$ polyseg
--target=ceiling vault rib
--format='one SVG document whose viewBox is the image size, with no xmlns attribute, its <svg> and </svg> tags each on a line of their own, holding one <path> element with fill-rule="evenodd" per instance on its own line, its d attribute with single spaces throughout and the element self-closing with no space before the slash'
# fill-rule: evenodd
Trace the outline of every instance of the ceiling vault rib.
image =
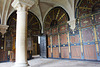
<svg viewBox="0 0 100 67">
<path fill-rule="evenodd" d="M 3 6 L 2 15 L 1 22 L 3 25 L 4 18 L 3 17 L 6 4 L 6 1 L 8 0 L 5 0 Z"/>
</svg>

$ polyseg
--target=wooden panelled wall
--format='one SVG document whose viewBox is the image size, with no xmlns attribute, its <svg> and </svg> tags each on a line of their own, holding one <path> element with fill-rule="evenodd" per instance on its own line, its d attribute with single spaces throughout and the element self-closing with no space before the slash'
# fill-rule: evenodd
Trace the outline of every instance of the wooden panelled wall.
<svg viewBox="0 0 100 67">
<path fill-rule="evenodd" d="M 8 61 L 8 52 L 3 50 L 4 49 L 0 49 L 0 62 Z"/>
<path fill-rule="evenodd" d="M 2 34 L 0 32 L 0 62 L 4 61 L 8 61 L 8 52 L 3 50 L 4 48 L 4 44 L 3 46 L 4 39 L 2 38 Z"/>
<path fill-rule="evenodd" d="M 77 29 L 75 30 L 75 34 L 72 33 L 71 28 L 70 30 L 67 23 L 64 23 L 57 26 L 55 26 L 46 31 L 46 33 L 48 36 L 48 57 L 51 58 L 60 58 L 75 59 L 79 59 L 94 60 L 98 60 L 98 56 L 100 56 L 100 51 L 99 53 L 100 47 L 100 13 L 96 13 L 98 14 L 93 14 L 95 15 L 91 16 L 78 20 L 77 23 Z M 78 23 L 79 22 L 81 23 Z"/>
<path fill-rule="evenodd" d="M 51 58 L 58 58 L 71 59 L 75 59 L 92 60 L 99 60 L 100 62 L 100 8 L 99 10 L 100 6 L 100 1 L 98 0 L 80 0 L 76 8 L 76 27 L 74 33 L 75 31 L 74 35 L 73 33 L 66 21 L 66 20 L 63 22 L 59 22 L 57 26 L 51 27 L 47 30 L 45 30 L 45 32 L 48 36 L 48 57 Z"/>
</svg>

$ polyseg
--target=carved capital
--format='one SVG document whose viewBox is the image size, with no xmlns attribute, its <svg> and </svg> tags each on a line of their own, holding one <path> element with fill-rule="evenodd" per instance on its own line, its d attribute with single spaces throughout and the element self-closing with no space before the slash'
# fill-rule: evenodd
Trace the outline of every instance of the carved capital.
<svg viewBox="0 0 100 67">
<path fill-rule="evenodd" d="M 68 25 L 69 23 L 71 30 L 72 28 L 72 30 L 74 34 L 74 30 L 76 26 L 75 23 L 76 23 L 76 19 L 73 20 L 69 21 L 68 20 Z"/>
<path fill-rule="evenodd" d="M 16 9 L 16 10 L 20 10 L 20 9 L 24 10 L 28 10 L 29 9 L 34 5 L 34 1 L 28 0 L 14 0 L 12 4 L 12 7 Z"/>
<path fill-rule="evenodd" d="M 8 29 L 9 26 L 5 25 L 0 25 L 0 32 L 2 33 L 2 37 L 4 37 L 4 33 L 5 34 L 7 29 Z"/>
</svg>

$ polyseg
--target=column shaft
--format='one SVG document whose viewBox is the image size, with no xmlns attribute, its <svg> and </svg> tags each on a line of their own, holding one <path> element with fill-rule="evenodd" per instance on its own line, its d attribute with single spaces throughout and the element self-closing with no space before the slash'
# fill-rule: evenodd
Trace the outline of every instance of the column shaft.
<svg viewBox="0 0 100 67">
<path fill-rule="evenodd" d="M 21 11 L 22 10 L 18 11 L 17 12 L 17 23 L 16 36 L 16 63 L 17 65 L 20 64 L 23 66 L 27 66 L 27 12 L 23 10 Z"/>
</svg>

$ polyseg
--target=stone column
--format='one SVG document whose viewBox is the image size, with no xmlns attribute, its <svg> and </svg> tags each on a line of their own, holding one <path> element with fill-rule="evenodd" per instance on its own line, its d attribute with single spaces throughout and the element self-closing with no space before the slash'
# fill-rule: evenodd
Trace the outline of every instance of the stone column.
<svg viewBox="0 0 100 67">
<path fill-rule="evenodd" d="M 14 3 L 13 1 L 12 5 L 17 11 L 17 20 L 16 33 L 16 61 L 14 66 L 12 67 L 28 67 L 27 60 L 27 18 L 28 12 L 27 12 L 30 7 L 34 4 L 34 2 L 30 0 L 14 0 Z"/>
</svg>

